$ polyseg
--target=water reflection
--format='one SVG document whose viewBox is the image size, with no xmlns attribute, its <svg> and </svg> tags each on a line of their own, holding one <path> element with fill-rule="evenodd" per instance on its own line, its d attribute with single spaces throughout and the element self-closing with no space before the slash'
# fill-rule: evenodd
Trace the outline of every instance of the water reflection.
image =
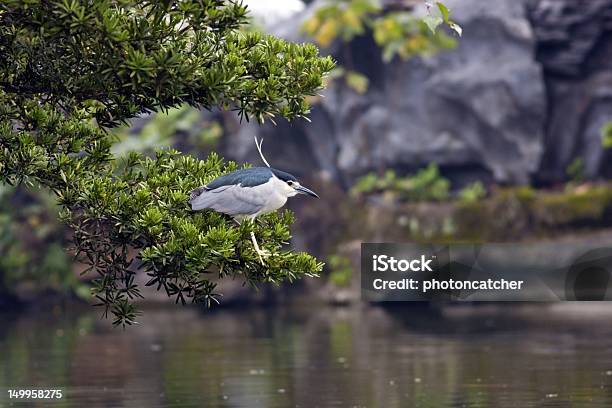
<svg viewBox="0 0 612 408">
<path fill-rule="evenodd" d="M 424 307 L 320 309 L 283 308 L 226 310 L 202 313 L 195 309 L 147 309 L 140 326 L 123 331 L 111 328 L 91 312 L 51 314 L 2 315 L 0 327 L 0 389 L 21 387 L 62 388 L 66 397 L 60 401 L 46 401 L 26 406 L 88 407 L 336 407 L 407 407 L 612 406 L 612 360 L 610 312 L 604 309 L 581 311 L 581 305 L 573 304 L 573 316 L 555 306 L 467 306 L 433 310 Z M 7 395 L 1 395 L 0 406 L 10 406 Z"/>
</svg>

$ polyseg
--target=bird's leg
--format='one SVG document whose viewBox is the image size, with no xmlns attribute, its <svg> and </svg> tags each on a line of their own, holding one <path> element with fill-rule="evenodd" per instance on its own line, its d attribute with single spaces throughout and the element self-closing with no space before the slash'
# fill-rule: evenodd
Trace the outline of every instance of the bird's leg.
<svg viewBox="0 0 612 408">
<path fill-rule="evenodd" d="M 264 262 L 263 258 L 266 257 L 270 256 L 270 252 L 265 250 L 261 250 L 256 239 L 255 235 L 253 231 L 251 231 L 250 234 L 253 245 L 256 252 L 262 265 L 265 265 Z M 236 221 L 238 225 L 241 225 L 242 220 L 235 218 L 234 217 L 234 221 Z M 252 218 L 251 217 L 251 221 L 254 225 L 256 219 Z"/>
<path fill-rule="evenodd" d="M 260 249 L 253 231 L 252 230 L 250 234 L 256 252 L 262 265 L 264 265 L 263 257 L 266 257 L 270 255 L 268 251 Z"/>
</svg>

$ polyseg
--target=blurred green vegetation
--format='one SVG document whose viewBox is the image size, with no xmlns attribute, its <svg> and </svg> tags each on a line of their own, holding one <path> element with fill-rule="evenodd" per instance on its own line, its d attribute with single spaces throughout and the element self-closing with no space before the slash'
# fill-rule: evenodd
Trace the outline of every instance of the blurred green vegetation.
<svg viewBox="0 0 612 408">
<path fill-rule="evenodd" d="M 175 148 L 184 152 L 197 155 L 214 150 L 224 131 L 218 122 L 207 122 L 202 119 L 202 113 L 197 109 L 187 105 L 179 107 L 166 110 L 168 111 L 152 113 L 149 117 L 139 119 L 144 122 L 141 126 L 136 122 L 113 130 L 114 135 L 118 137 L 118 142 L 113 145 L 112 151 L 116 156 L 123 157 L 128 153 L 134 151 L 151 155 L 159 148 Z"/>
<path fill-rule="evenodd" d="M 612 122 L 609 122 L 603 126 L 601 131 L 602 135 L 602 143 L 603 147 L 607 149 L 612 148 Z"/>
<path fill-rule="evenodd" d="M 451 203 L 438 203 L 434 202 L 418 206 L 413 203 L 407 203 L 396 210 L 401 214 L 408 214 L 409 219 L 406 223 L 407 239 L 416 240 L 462 241 L 466 240 L 471 242 L 520 240 L 525 238 L 557 236 L 561 233 L 577 233 L 612 226 L 612 186 L 608 182 L 599 184 L 569 184 L 562 189 L 552 190 L 537 190 L 529 186 L 494 188 L 484 197 L 478 200 L 461 200 Z"/>
<path fill-rule="evenodd" d="M 51 195 L 43 191 L 28 191 L 21 187 L 0 186 L 0 268 L 0 296 L 13 295 L 19 297 L 31 297 L 47 291 L 53 291 L 68 295 L 89 296 L 89 290 L 77 277 L 73 270 L 71 256 L 66 253 L 66 249 L 69 245 L 67 228 L 57 220 L 58 208 Z"/>
<path fill-rule="evenodd" d="M 604 181 L 586 183 L 580 161 L 567 171 L 571 178 L 567 183 L 546 189 L 539 189 L 529 186 L 506 187 L 494 185 L 486 186 L 480 181 L 473 182 L 456 191 L 450 191 L 450 181 L 442 176 L 434 163 L 412 175 L 398 176 L 394 171 L 387 171 L 381 176 L 371 173 L 359 178 L 351 190 L 352 196 L 358 198 L 370 195 L 375 195 L 395 201 L 391 208 L 386 203 L 381 209 L 374 200 L 364 218 L 375 220 L 375 225 L 368 227 L 361 225 L 355 234 L 362 234 L 366 231 L 393 231 L 399 224 L 405 231 L 396 236 L 392 239 L 404 239 L 416 241 L 503 241 L 555 236 L 561 233 L 569 234 L 585 232 L 612 227 L 612 184 Z M 361 200 L 352 205 L 363 209 Z"/>
<path fill-rule="evenodd" d="M 566 167 L 566 173 L 571 183 L 579 183 L 585 181 L 586 176 L 585 178 L 584 159 L 581 157 L 577 157 Z"/>
<path fill-rule="evenodd" d="M 328 280 L 333 284 L 338 287 L 346 287 L 350 286 L 352 275 L 353 277 L 352 267 L 349 259 L 345 256 L 336 254 L 331 254 L 327 259 L 327 263 L 329 271 Z"/>
<path fill-rule="evenodd" d="M 450 182 L 440 174 L 439 170 L 436 164 L 432 163 L 425 168 L 420 170 L 414 175 L 399 177 L 394 170 L 387 170 L 382 177 L 378 176 L 374 173 L 370 173 L 358 179 L 351 190 L 352 194 L 358 196 L 363 194 L 380 193 L 382 192 L 395 195 L 401 200 L 408 201 L 441 201 L 449 198 L 449 194 Z"/>
<path fill-rule="evenodd" d="M 471 203 L 476 202 L 482 199 L 486 196 L 487 192 L 482 182 L 476 181 L 464 187 L 464 188 L 459 191 L 457 195 L 460 201 L 466 203 Z"/>
</svg>

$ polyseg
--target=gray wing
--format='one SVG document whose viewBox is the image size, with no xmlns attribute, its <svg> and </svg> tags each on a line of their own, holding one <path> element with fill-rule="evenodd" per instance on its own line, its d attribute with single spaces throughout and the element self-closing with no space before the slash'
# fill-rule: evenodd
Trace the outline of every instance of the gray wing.
<svg viewBox="0 0 612 408">
<path fill-rule="evenodd" d="M 240 184 L 244 187 L 255 187 L 270 179 L 274 175 L 271 169 L 267 167 L 253 167 L 251 168 L 241 169 L 221 176 L 215 179 L 206 185 L 207 189 L 212 190 L 223 186 Z"/>
<path fill-rule="evenodd" d="M 201 191 L 200 194 L 191 199 L 190 203 L 193 210 L 212 209 L 231 216 L 242 215 L 251 215 L 256 213 L 264 207 L 265 201 L 265 197 L 259 194 L 253 194 L 252 188 L 235 185 L 224 186 L 214 189 Z"/>
</svg>

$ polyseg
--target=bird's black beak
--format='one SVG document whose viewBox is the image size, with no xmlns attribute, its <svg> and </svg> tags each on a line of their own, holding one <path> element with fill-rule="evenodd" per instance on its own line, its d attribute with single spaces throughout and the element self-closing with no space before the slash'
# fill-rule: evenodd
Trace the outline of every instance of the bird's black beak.
<svg viewBox="0 0 612 408">
<path fill-rule="evenodd" d="M 294 187 L 297 192 L 301 194 L 304 194 L 309 195 L 313 197 L 319 198 L 319 197 L 316 193 L 309 189 L 303 186 L 299 185 L 295 187 Z"/>
</svg>

